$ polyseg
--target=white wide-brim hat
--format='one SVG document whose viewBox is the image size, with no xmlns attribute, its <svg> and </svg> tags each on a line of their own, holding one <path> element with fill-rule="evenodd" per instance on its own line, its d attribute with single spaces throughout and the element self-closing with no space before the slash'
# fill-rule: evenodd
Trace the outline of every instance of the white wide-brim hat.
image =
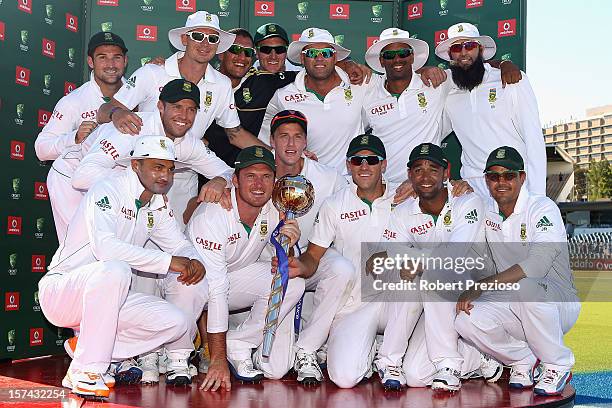
<svg viewBox="0 0 612 408">
<path fill-rule="evenodd" d="M 371 68 L 381 73 L 385 73 L 385 69 L 380 63 L 379 57 L 382 50 L 385 46 L 394 43 L 404 43 L 409 45 L 414 51 L 414 61 L 411 68 L 415 71 L 424 66 L 429 56 L 429 46 L 425 41 L 413 38 L 411 38 L 409 32 L 396 28 L 387 28 L 381 32 L 380 36 L 378 41 L 369 47 L 365 54 L 365 61 Z"/>
<path fill-rule="evenodd" d="M 209 28 L 218 32 L 220 39 L 216 53 L 219 54 L 228 50 L 234 42 L 236 36 L 235 35 L 220 29 L 219 20 L 218 16 L 204 11 L 198 11 L 188 16 L 184 27 L 180 27 L 172 29 L 168 32 L 168 37 L 171 44 L 179 51 L 185 51 L 186 48 L 181 41 L 181 35 L 199 28 Z"/>
<path fill-rule="evenodd" d="M 176 159 L 173 140 L 163 135 L 145 135 L 137 138 L 132 151 L 129 156 L 117 160 L 116 164 L 127 165 L 133 160 L 146 159 L 157 159 L 174 161 L 176 163 L 186 164 Z"/>
<path fill-rule="evenodd" d="M 300 55 L 305 46 L 314 43 L 326 43 L 336 50 L 337 57 L 337 61 L 341 61 L 348 57 L 351 51 L 337 44 L 336 43 L 334 38 L 328 30 L 317 28 L 307 28 L 302 33 L 299 40 L 291 42 L 287 51 L 287 57 L 292 63 L 301 64 L 301 60 Z"/>
<path fill-rule="evenodd" d="M 447 39 L 438 44 L 435 50 L 435 54 L 443 60 L 450 61 L 449 49 L 452 44 L 458 40 L 474 40 L 479 42 L 484 47 L 483 54 L 483 60 L 487 61 L 495 55 L 496 51 L 496 45 L 494 40 L 489 36 L 480 35 L 477 27 L 469 23 L 459 23 L 449 27 L 447 34 Z"/>
</svg>

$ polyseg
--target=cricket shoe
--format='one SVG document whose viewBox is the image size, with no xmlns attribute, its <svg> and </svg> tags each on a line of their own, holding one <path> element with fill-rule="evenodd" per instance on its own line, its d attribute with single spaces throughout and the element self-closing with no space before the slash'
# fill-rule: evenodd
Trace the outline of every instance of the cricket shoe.
<svg viewBox="0 0 612 408">
<path fill-rule="evenodd" d="M 62 381 L 62 386 L 70 389 L 76 395 L 88 397 L 98 397 L 107 398 L 110 394 L 110 389 L 105 383 L 102 375 L 98 373 L 84 372 L 80 370 L 70 369 L 70 367 Z"/>
<path fill-rule="evenodd" d="M 561 395 L 566 385 L 572 379 L 572 373 L 568 370 L 554 370 L 546 367 L 540 379 L 535 386 L 534 389 L 535 394 L 545 396 L 552 396 Z"/>
<path fill-rule="evenodd" d="M 185 386 L 192 383 L 192 377 L 190 373 L 189 360 L 191 350 L 186 350 L 182 351 L 166 351 L 168 359 L 166 375 L 166 384 L 177 386 Z"/>
<path fill-rule="evenodd" d="M 326 342 L 316 353 L 318 365 L 323 369 L 327 367 L 327 354 L 328 346 Z"/>
<path fill-rule="evenodd" d="M 480 371 L 485 380 L 490 383 L 495 383 L 502 376 L 503 372 L 503 365 L 488 355 L 481 353 L 480 358 Z"/>
<path fill-rule="evenodd" d="M 515 389 L 525 389 L 533 387 L 534 383 L 533 372 L 533 368 L 530 366 L 521 365 L 511 366 L 509 382 L 509 387 Z"/>
<path fill-rule="evenodd" d="M 70 357 L 74 360 L 74 355 L 78 341 L 78 336 L 74 336 L 64 341 L 64 346 L 65 350 Z M 103 380 L 105 384 L 108 388 L 113 388 L 115 385 L 115 380 L 114 375 L 108 372 L 102 374 Z M 67 388 L 72 388 L 70 387 L 67 386 Z"/>
<path fill-rule="evenodd" d="M 258 382 L 262 380 L 264 376 L 262 371 L 254 368 L 253 362 L 251 358 L 249 358 L 242 360 L 235 360 L 228 358 L 229 366 L 230 371 L 234 377 L 241 381 L 246 382 Z"/>
<path fill-rule="evenodd" d="M 120 362 L 111 362 L 109 372 L 114 376 L 116 384 L 136 384 L 140 382 L 142 378 L 143 374 L 143 370 L 138 366 L 137 362 L 133 359 L 127 359 Z"/>
<path fill-rule="evenodd" d="M 305 385 L 317 385 L 322 382 L 323 378 L 322 372 L 317 361 L 317 357 L 316 353 L 307 352 L 302 349 L 298 349 L 294 365 L 294 369 L 297 373 L 297 381 Z"/>
<path fill-rule="evenodd" d="M 458 391 L 461 387 L 460 372 L 456 370 L 449 368 L 445 367 L 438 370 L 434 376 L 431 386 L 432 390 L 451 391 Z"/>
<path fill-rule="evenodd" d="M 376 366 L 381 382 L 381 383 L 386 390 L 401 390 L 402 387 L 406 386 L 406 380 L 401 367 L 399 366 L 387 366 L 383 368 Z"/>
<path fill-rule="evenodd" d="M 141 355 L 138 359 L 138 367 L 142 370 L 142 374 L 141 383 L 146 384 L 151 384 L 159 382 L 159 356 L 158 352 L 154 351 L 145 355 Z"/>
</svg>

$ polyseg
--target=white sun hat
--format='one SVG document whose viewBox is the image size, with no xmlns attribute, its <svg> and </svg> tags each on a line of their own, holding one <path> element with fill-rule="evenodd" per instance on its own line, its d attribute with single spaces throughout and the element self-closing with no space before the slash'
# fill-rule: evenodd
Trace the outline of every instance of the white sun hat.
<svg viewBox="0 0 612 408">
<path fill-rule="evenodd" d="M 381 73 L 385 73 L 385 69 L 380 63 L 379 57 L 380 53 L 385 46 L 394 43 L 404 43 L 409 45 L 414 51 L 414 61 L 412 65 L 414 72 L 424 66 L 429 56 L 429 46 L 425 41 L 413 38 L 411 38 L 409 32 L 394 27 L 383 30 L 381 33 L 378 41 L 369 47 L 365 54 L 365 61 L 371 68 Z"/>
<path fill-rule="evenodd" d="M 169 138 L 163 135 L 145 135 L 137 138 L 133 149 L 129 156 L 116 160 L 117 164 L 128 165 L 131 160 L 148 159 L 154 159 L 169 160 L 178 163 L 183 163 L 176 159 L 174 147 L 174 142 Z"/>
<path fill-rule="evenodd" d="M 436 55 L 446 61 L 450 61 L 449 49 L 452 44 L 458 40 L 474 40 L 479 42 L 484 47 L 483 54 L 483 59 L 486 61 L 492 58 L 496 52 L 496 45 L 494 40 L 490 36 L 480 35 L 477 27 L 469 23 L 458 23 L 448 28 L 447 39 L 443 41 L 436 46 L 435 53 Z"/>
<path fill-rule="evenodd" d="M 219 54 L 228 50 L 234 42 L 236 36 L 235 35 L 220 29 L 219 20 L 218 16 L 204 11 L 198 11 L 188 16 L 184 27 L 180 27 L 172 29 L 168 32 L 168 37 L 171 44 L 179 51 L 185 51 L 186 46 L 182 44 L 181 35 L 199 28 L 209 28 L 218 32 L 220 38 L 218 48 L 216 53 Z"/>
<path fill-rule="evenodd" d="M 341 61 L 348 57 L 351 51 L 337 44 L 336 43 L 334 38 L 328 30 L 317 28 L 306 28 L 301 34 L 299 40 L 291 42 L 287 51 L 287 57 L 292 63 L 301 64 L 300 56 L 303 49 L 306 46 L 313 43 L 326 43 L 336 50 L 337 57 L 337 61 Z"/>
</svg>

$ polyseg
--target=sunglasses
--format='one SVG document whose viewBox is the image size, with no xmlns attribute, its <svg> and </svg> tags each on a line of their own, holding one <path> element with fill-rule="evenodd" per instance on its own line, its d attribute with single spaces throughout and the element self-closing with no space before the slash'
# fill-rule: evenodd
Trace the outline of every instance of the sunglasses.
<svg viewBox="0 0 612 408">
<path fill-rule="evenodd" d="M 471 51 L 475 49 L 480 46 L 480 43 L 476 41 L 468 41 L 461 43 L 457 43 L 450 46 L 449 50 L 453 53 L 460 53 L 464 47 L 466 51 Z"/>
<path fill-rule="evenodd" d="M 220 37 L 218 34 L 212 34 L 204 33 L 196 31 L 192 31 L 185 34 L 194 41 L 200 43 L 207 39 L 208 43 L 211 44 L 215 44 L 219 43 Z"/>
<path fill-rule="evenodd" d="M 384 158 L 380 156 L 376 155 L 355 155 L 348 157 L 349 162 L 354 166 L 360 166 L 362 165 L 364 160 L 365 160 L 367 164 L 371 166 L 379 164 Z"/>
<path fill-rule="evenodd" d="M 502 179 L 507 182 L 515 180 L 519 175 L 522 172 L 518 170 L 507 170 L 509 171 L 500 172 L 488 171 L 484 174 L 487 180 L 493 182 L 498 182 Z"/>
<path fill-rule="evenodd" d="M 273 50 L 277 54 L 285 54 L 287 51 L 287 46 L 282 45 L 280 46 L 259 46 L 257 47 L 260 52 L 264 54 L 268 54 L 272 53 Z"/>
<path fill-rule="evenodd" d="M 302 53 L 305 57 L 313 59 L 320 55 L 324 58 L 331 58 L 336 52 L 336 50 L 332 48 L 324 48 L 320 49 L 316 48 L 309 48 L 311 49 L 303 50 Z"/>
<path fill-rule="evenodd" d="M 401 48 L 403 49 L 394 50 L 390 50 L 382 51 L 380 54 L 381 57 L 386 60 L 392 60 L 397 56 L 400 58 L 406 58 L 413 54 L 414 52 L 412 48 Z"/>
<path fill-rule="evenodd" d="M 228 50 L 231 54 L 239 55 L 240 53 L 244 53 L 246 57 L 250 58 L 254 56 L 255 50 L 255 49 L 250 47 L 246 47 L 236 44 L 232 44 Z"/>
</svg>

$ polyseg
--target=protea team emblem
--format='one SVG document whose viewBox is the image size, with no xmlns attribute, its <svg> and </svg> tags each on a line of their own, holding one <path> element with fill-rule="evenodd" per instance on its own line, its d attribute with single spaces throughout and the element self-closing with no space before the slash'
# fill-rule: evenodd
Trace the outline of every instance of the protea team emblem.
<svg viewBox="0 0 612 408">
<path fill-rule="evenodd" d="M 352 94 L 352 90 L 349 88 L 344 90 L 344 96 L 346 101 L 348 102 L 352 101 L 353 97 Z"/>
<path fill-rule="evenodd" d="M 494 104 L 497 100 L 496 93 L 496 88 L 491 88 L 489 91 L 488 100 L 490 104 Z"/>
<path fill-rule="evenodd" d="M 425 109 L 427 107 L 428 103 L 426 99 L 425 95 L 422 91 L 421 93 L 418 93 L 417 96 L 419 106 L 421 109 Z"/>
<path fill-rule="evenodd" d="M 192 88 L 191 83 L 187 82 L 184 82 L 183 86 L 183 90 L 186 92 L 192 92 Z"/>
<path fill-rule="evenodd" d="M 496 154 L 496 158 L 499 159 L 504 159 L 506 155 L 506 153 L 505 149 L 499 149 Z"/>
<path fill-rule="evenodd" d="M 464 30 L 463 26 L 461 25 L 460 24 L 457 28 L 458 32 L 463 32 Z"/>
<path fill-rule="evenodd" d="M 205 19 L 207 22 L 211 22 L 212 21 L 212 17 L 211 15 L 207 13 Z"/>
<path fill-rule="evenodd" d="M 261 236 L 265 236 L 267 234 L 268 230 L 267 220 L 262 220 L 260 227 L 260 234 Z"/>
<path fill-rule="evenodd" d="M 243 99 L 245 103 L 250 103 L 252 100 L 252 96 L 249 88 L 243 88 L 242 95 L 243 93 Z"/>
<path fill-rule="evenodd" d="M 204 104 L 206 107 L 210 107 L 212 104 L 213 96 L 211 91 L 206 91 L 206 94 Z"/>
<path fill-rule="evenodd" d="M 149 210 L 147 217 L 147 228 L 152 229 L 154 225 L 154 220 L 153 213 L 150 211 Z"/>
<path fill-rule="evenodd" d="M 520 237 L 522 241 L 525 241 L 527 238 L 526 228 L 526 224 L 525 223 L 521 223 L 520 233 Z"/>
<path fill-rule="evenodd" d="M 263 149 L 261 147 L 257 147 L 255 150 L 255 156 L 259 158 L 263 158 Z"/>
<path fill-rule="evenodd" d="M 360 141 L 360 144 L 363 145 L 367 145 L 369 142 L 369 136 L 367 135 L 363 135 Z"/>
<path fill-rule="evenodd" d="M 446 226 L 450 226 L 452 222 L 451 215 L 451 210 L 448 210 L 444 216 L 443 221 L 444 225 Z"/>
<path fill-rule="evenodd" d="M 166 144 L 164 139 L 160 139 L 159 141 L 160 143 L 160 147 L 166 150 L 167 149 Z"/>
<path fill-rule="evenodd" d="M 307 35 L 308 38 L 313 38 L 314 36 L 314 31 L 313 29 L 309 29 Z"/>
</svg>

